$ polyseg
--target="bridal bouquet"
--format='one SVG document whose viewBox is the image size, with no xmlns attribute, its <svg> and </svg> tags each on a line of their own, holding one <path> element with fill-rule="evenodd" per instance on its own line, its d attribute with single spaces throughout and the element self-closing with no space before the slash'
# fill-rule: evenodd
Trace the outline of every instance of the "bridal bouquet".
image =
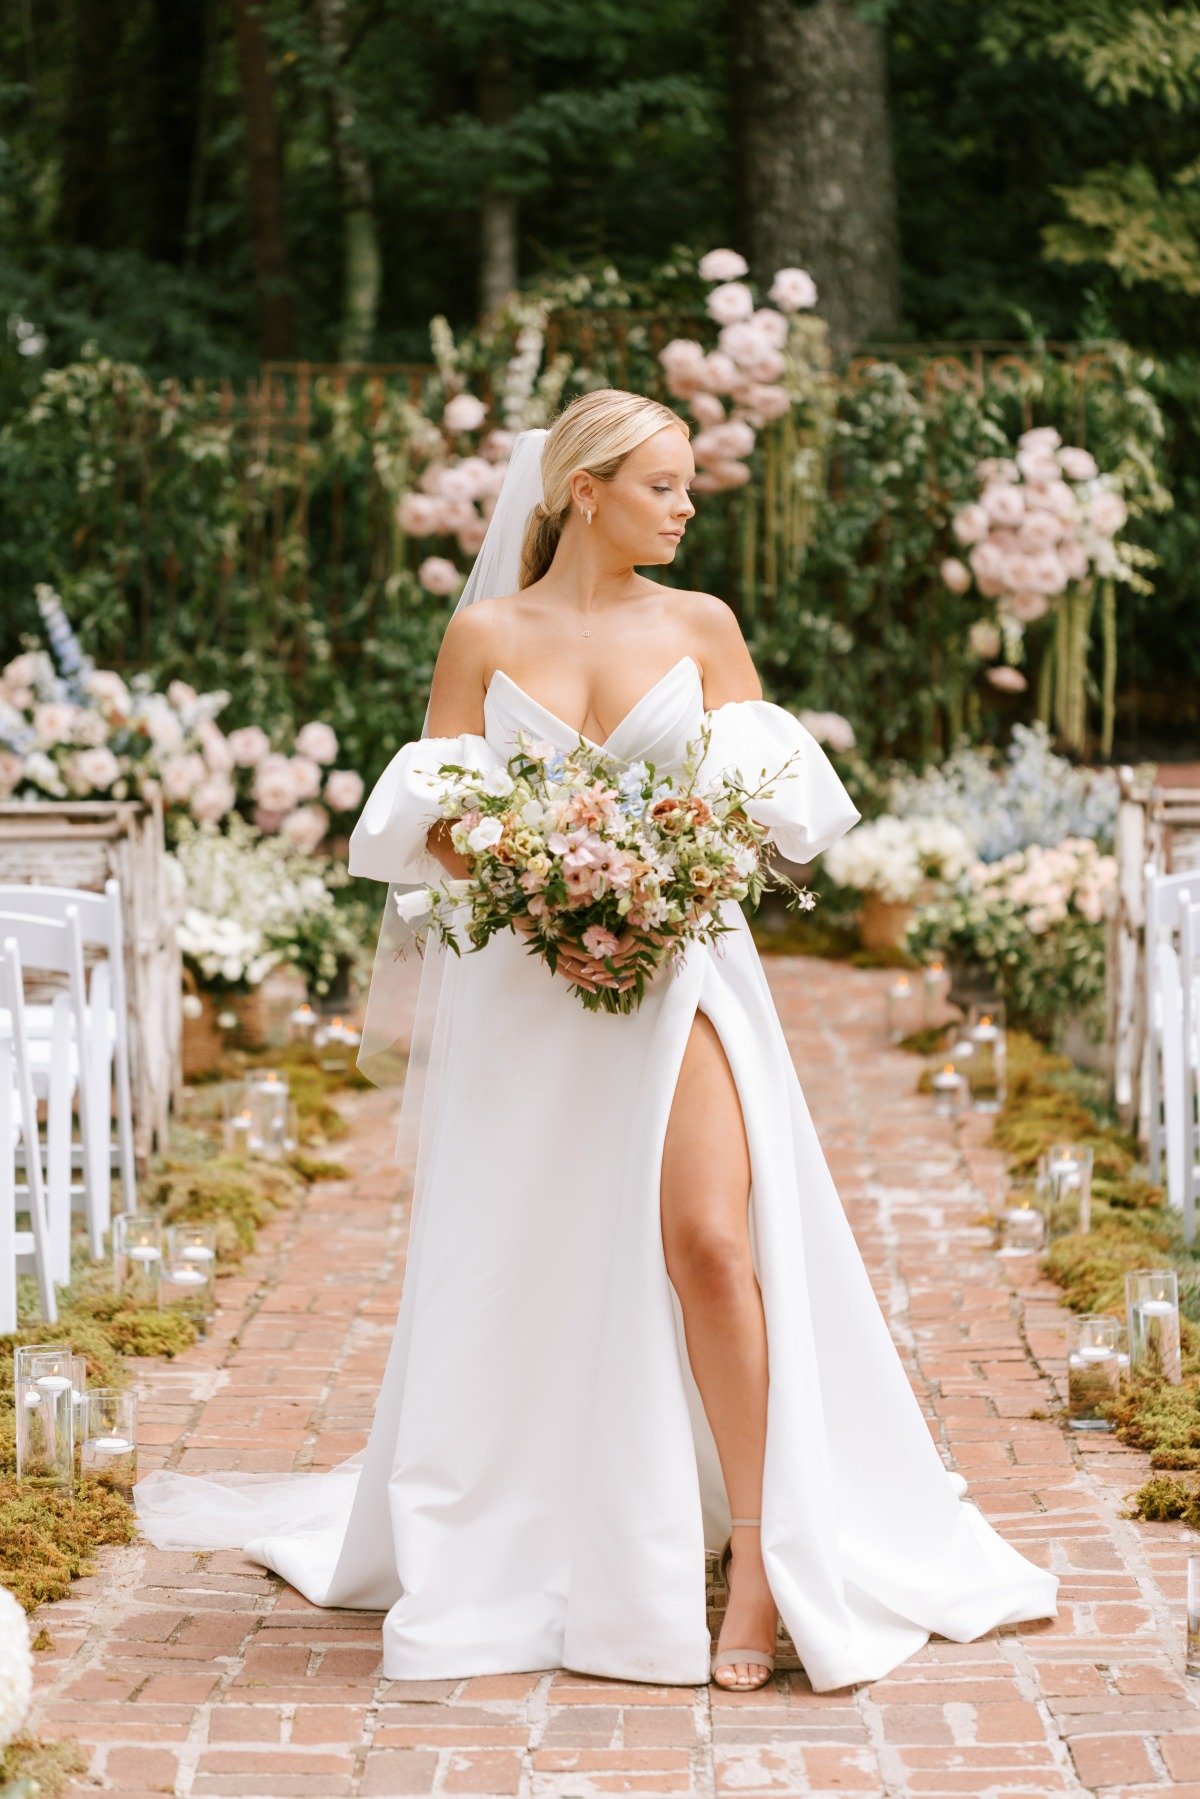
<svg viewBox="0 0 1200 1799">
<path fill-rule="evenodd" d="M 438 768 L 442 814 L 452 821 L 451 842 L 470 864 L 470 874 L 397 897 L 399 911 L 410 920 L 428 911 L 430 928 L 456 953 L 461 953 L 453 913 L 466 903 L 466 937 L 479 949 L 504 928 L 523 931 L 553 972 L 564 945 L 586 954 L 585 976 L 627 975 L 630 986 L 572 987 L 586 1009 L 628 1014 L 641 1003 L 647 979 L 679 956 L 691 940 L 711 941 L 733 927 L 720 918 L 719 902 L 748 899 L 755 907 L 768 884 L 785 890 L 792 909 L 812 909 L 816 896 L 765 863 L 768 827 L 754 822 L 745 809 L 754 799 L 767 797 L 795 757 L 752 790 L 728 771 L 700 791 L 696 778 L 712 733 L 707 725 L 690 743 L 679 784 L 645 760 L 623 765 L 583 743 L 566 753 L 521 731 L 509 762 L 482 773 L 449 763 Z"/>
</svg>

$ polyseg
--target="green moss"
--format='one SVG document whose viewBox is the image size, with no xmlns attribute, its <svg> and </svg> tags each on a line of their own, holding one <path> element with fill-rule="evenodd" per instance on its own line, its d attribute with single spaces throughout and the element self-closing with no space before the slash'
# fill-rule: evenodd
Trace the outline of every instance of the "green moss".
<svg viewBox="0 0 1200 1799">
<path fill-rule="evenodd" d="M 1175 1266 L 1180 1277 L 1183 1380 L 1177 1387 L 1149 1377 L 1128 1383 L 1107 1412 L 1117 1439 L 1148 1454 L 1155 1472 L 1134 1498 L 1134 1512 L 1148 1519 L 1180 1518 L 1200 1528 L 1200 1283 L 1196 1259 L 1182 1244 L 1176 1220 L 1163 1206 L 1162 1190 L 1136 1171 L 1137 1147 L 1088 1095 L 1087 1086 L 1065 1058 L 1053 1055 L 1030 1038 L 1010 1034 L 1010 1087 L 1008 1101 L 995 1126 L 995 1141 L 1007 1152 L 1014 1175 L 1028 1178 L 1041 1152 L 1054 1140 L 1091 1143 L 1095 1156 L 1091 1231 L 1055 1241 L 1042 1264 L 1060 1286 L 1067 1305 L 1077 1312 L 1102 1312 L 1125 1316 L 1125 1272 L 1143 1266 Z"/>
<path fill-rule="evenodd" d="M 86 1358 L 89 1386 L 123 1386 L 128 1379 L 125 1356 L 175 1356 L 197 1340 L 197 1326 L 181 1314 L 133 1305 L 113 1288 L 108 1264 L 91 1264 L 81 1251 L 74 1266 L 72 1287 L 59 1298 L 59 1320 L 52 1326 L 32 1316 L 0 1345 L 0 1441 L 0 1579 L 27 1608 L 65 1596 L 73 1579 L 92 1571 L 91 1555 L 99 1545 L 127 1543 L 136 1536 L 134 1516 L 123 1496 L 96 1480 L 77 1483 L 74 1498 L 50 1494 L 15 1481 L 12 1349 L 21 1344 L 64 1343 Z M 171 1154 L 154 1165 L 141 1184 L 140 1205 L 159 1212 L 164 1223 L 211 1223 L 215 1228 L 219 1267 L 236 1264 L 254 1243 L 258 1226 L 302 1195 L 307 1182 L 348 1178 L 345 1168 L 302 1150 L 288 1162 L 235 1157 L 221 1152 L 219 1120 L 194 1121 L 173 1131 Z M 365 1084 L 351 1063 L 337 1069 L 321 1069 L 310 1049 L 301 1045 L 268 1058 L 286 1071 L 299 1111 L 303 1141 L 319 1144 L 348 1129 L 331 1100 L 336 1091 Z M 236 1078 L 251 1062 L 246 1056 L 227 1059 L 215 1078 Z M 31 1278 L 21 1277 L 21 1306 L 28 1309 L 37 1303 Z M 51 1762 L 48 1775 L 37 1774 L 45 1793 L 58 1792 Z"/>
<path fill-rule="evenodd" d="M 74 1497 L 32 1489 L 9 1475 L 0 1478 L 0 1583 L 10 1589 L 27 1611 L 66 1595 L 73 1579 L 94 1571 L 93 1553 L 100 1545 L 129 1543 L 137 1535 L 134 1515 L 126 1501 L 105 1484 L 88 1479 L 77 1482 Z"/>
<path fill-rule="evenodd" d="M 11 1788 L 13 1799 L 57 1799 L 87 1770 L 88 1756 L 78 1744 L 64 1741 L 42 1742 L 21 1735 L 0 1752 L 0 1777 L 7 1795 Z"/>
<path fill-rule="evenodd" d="M 289 1166 L 308 1184 L 320 1181 L 337 1181 L 349 1179 L 349 1170 L 341 1163 L 310 1156 L 300 1150 L 289 1156 Z"/>
</svg>

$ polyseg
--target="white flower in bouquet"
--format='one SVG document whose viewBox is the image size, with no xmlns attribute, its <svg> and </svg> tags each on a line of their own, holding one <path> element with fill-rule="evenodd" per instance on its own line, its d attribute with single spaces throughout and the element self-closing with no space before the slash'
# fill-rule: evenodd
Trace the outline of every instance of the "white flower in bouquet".
<svg viewBox="0 0 1200 1799">
<path fill-rule="evenodd" d="M 0 1747 L 6 1747 L 17 1736 L 27 1717 L 32 1697 L 34 1680 L 32 1648 L 28 1620 L 23 1608 L 10 1590 L 0 1587 Z"/>
<path fill-rule="evenodd" d="M 5 797 L 15 791 L 22 778 L 24 766 L 23 758 L 14 751 L 0 748 L 0 797 Z"/>
<path fill-rule="evenodd" d="M 643 762 L 618 771 L 611 758 L 583 742 L 567 753 L 522 732 L 506 768 L 466 773 L 447 765 L 427 772 L 426 781 L 451 825 L 451 843 L 471 863 L 469 876 L 396 898 L 402 916 L 411 921 L 427 911 L 430 927 L 460 954 L 456 912 L 465 905 L 467 938 L 478 950 L 501 928 L 522 931 L 553 970 L 563 945 L 589 957 L 582 974 L 597 987 L 572 983 L 586 1009 L 628 1012 L 641 1002 L 646 981 L 695 940 L 711 941 L 731 927 L 719 912 L 724 900 L 758 900 L 769 879 L 807 908 L 813 897 L 764 863 L 767 828 L 752 821 L 746 809 L 793 761 L 752 791 L 725 772 L 713 786 L 697 785 L 712 731 L 706 727 L 690 746 L 679 786 Z"/>
<path fill-rule="evenodd" d="M 338 739 L 332 727 L 322 721 L 314 720 L 305 724 L 297 734 L 295 744 L 297 754 L 323 766 L 331 765 L 336 759 L 338 752 Z"/>
</svg>

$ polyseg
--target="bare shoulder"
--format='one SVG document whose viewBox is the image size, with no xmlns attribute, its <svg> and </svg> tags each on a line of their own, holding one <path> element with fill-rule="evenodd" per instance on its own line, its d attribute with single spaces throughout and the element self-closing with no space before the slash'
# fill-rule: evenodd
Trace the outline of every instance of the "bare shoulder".
<svg viewBox="0 0 1200 1799">
<path fill-rule="evenodd" d="M 499 602 L 489 599 L 461 609 L 451 617 L 443 634 L 430 688 L 429 730 L 433 735 L 456 735 L 462 732 L 483 732 L 483 698 L 489 673 L 495 662 L 494 648 L 499 627 L 494 610 Z"/>
<path fill-rule="evenodd" d="M 706 702 L 711 708 L 733 700 L 761 698 L 761 686 L 736 613 L 725 600 L 713 594 L 697 590 L 680 590 L 673 597 L 679 623 L 703 670 Z"/>
</svg>

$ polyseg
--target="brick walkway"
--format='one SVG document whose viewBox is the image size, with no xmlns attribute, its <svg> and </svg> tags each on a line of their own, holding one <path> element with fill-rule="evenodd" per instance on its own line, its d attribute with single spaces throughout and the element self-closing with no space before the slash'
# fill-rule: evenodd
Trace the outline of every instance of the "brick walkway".
<svg viewBox="0 0 1200 1799">
<path fill-rule="evenodd" d="M 1018 1261 L 997 1261 L 977 1220 L 1003 1171 L 979 1120 L 957 1131 L 915 1094 L 916 1061 L 882 1044 L 882 975 L 806 960 L 771 960 L 768 971 L 828 1157 L 932 1428 L 987 1515 L 1034 1558 L 1062 1574 L 1060 1618 L 961 1646 L 938 1641 L 888 1679 L 857 1691 L 815 1697 L 795 1672 L 755 1695 L 628 1685 L 556 1672 L 420 1684 L 379 1679 L 379 1615 L 319 1611 L 237 1554 L 166 1554 L 139 1547 L 105 1553 L 103 1572 L 39 1615 L 55 1646 L 40 1657 L 40 1731 L 79 1739 L 92 1753 L 90 1777 L 72 1792 L 276 1795 L 472 1794 L 588 1799 L 595 1794 L 1001 1794 L 1010 1799 L 1065 1793 L 1200 1796 L 1200 1712 L 1181 1676 L 1184 1530 L 1123 1519 L 1122 1497 L 1142 1476 L 1145 1459 L 1101 1438 L 1070 1438 L 1059 1423 L 1030 1416 L 1057 1408 L 1063 1320 L 1052 1289 Z M 223 1306 L 214 1334 L 175 1364 L 138 1365 L 146 1420 L 143 1468 L 168 1457 L 183 1469 L 328 1466 L 363 1442 L 392 1329 L 404 1255 L 404 1221 L 389 1153 L 392 1103 L 374 1094 L 355 1097 L 350 1182 L 316 1188 L 303 1211 L 268 1228 L 244 1274 L 222 1284 Z"/>
</svg>

